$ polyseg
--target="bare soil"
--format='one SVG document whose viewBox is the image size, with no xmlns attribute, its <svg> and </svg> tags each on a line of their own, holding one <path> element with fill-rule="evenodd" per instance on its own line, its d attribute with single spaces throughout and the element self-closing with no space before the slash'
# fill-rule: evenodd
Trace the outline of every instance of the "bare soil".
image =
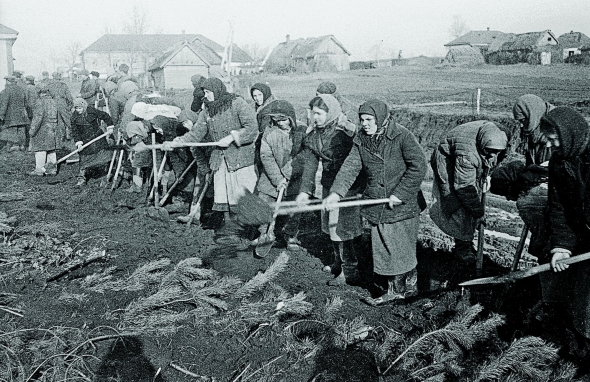
<svg viewBox="0 0 590 382">
<path fill-rule="evenodd" d="M 21 192 L 23 199 L 0 203 L 0 210 L 18 221 L 0 244 L 0 309 L 0 336 L 0 353 L 6 361 L 0 368 L 0 380 L 191 381 L 378 381 L 411 380 L 410 374 L 401 367 L 382 378 L 383 365 L 363 342 L 383 342 L 383 333 L 392 330 L 408 339 L 448 323 L 463 305 L 483 304 L 485 316 L 497 312 L 507 317 L 494 340 L 474 349 L 463 378 L 471 379 L 488 354 L 497 353 L 515 339 L 536 334 L 560 347 L 560 357 L 581 367 L 579 378 L 586 372 L 567 325 L 548 326 L 537 318 L 538 280 L 530 278 L 512 285 L 484 286 L 467 291 L 456 287 L 459 282 L 475 277 L 474 271 L 456 260 L 449 251 L 449 242 L 423 212 L 418 248 L 419 296 L 401 303 L 375 308 L 361 302 L 364 297 L 380 295 L 383 282 L 372 273 L 368 230 L 356 243 L 365 284 L 358 286 L 329 287 L 325 284 L 331 277 L 320 270 L 332 261 L 330 243 L 321 233 L 317 214 L 305 214 L 301 229 L 302 251 L 289 253 L 279 241 L 264 260 L 254 257 L 252 250 L 238 246 L 213 244 L 212 215 L 205 214 L 201 226 L 195 224 L 189 229 L 175 221 L 176 213 L 170 213 L 170 221 L 151 220 L 145 194 L 129 195 L 122 186 L 113 192 L 100 186 L 101 173 L 96 173 L 85 187 L 75 188 L 77 165 L 62 165 L 56 177 L 38 177 L 26 175 L 35 167 L 32 153 L 0 152 L 0 193 Z M 516 95 L 534 92 L 560 104 L 584 100 L 581 88 L 590 86 L 586 68 L 549 68 L 516 66 L 506 72 L 493 66 L 476 69 L 396 68 L 345 73 L 242 78 L 242 85 L 267 80 L 278 97 L 293 101 L 300 113 L 322 79 L 337 82 L 342 93 L 359 102 L 373 96 L 395 103 L 427 102 L 454 99 L 443 94 L 483 86 L 503 94 L 487 104 L 494 113 L 507 114 Z M 157 292 L 177 265 L 187 258 L 201 258 L 200 270 L 220 289 L 201 299 L 209 304 L 164 301 L 153 316 L 162 317 L 167 313 L 190 314 L 176 320 L 138 327 L 128 316 L 132 306 Z M 484 276 L 505 273 L 516 246 L 515 241 L 487 236 Z M 491 204 L 489 229 L 517 237 L 522 226 L 513 205 L 498 198 Z M 286 265 L 272 280 L 241 300 L 231 293 L 284 259 L 288 257 Z M 141 281 L 136 290 L 114 288 L 112 282 L 130 283 L 138 267 L 161 259 L 163 265 L 157 280 Z M 329 321 L 368 329 L 366 333 L 345 343 L 326 342 L 334 328 Z M 52 281 L 47 279 L 93 254 L 104 257 Z M 342 306 L 331 315 L 324 314 L 326 304 L 340 298 Z"/>
</svg>

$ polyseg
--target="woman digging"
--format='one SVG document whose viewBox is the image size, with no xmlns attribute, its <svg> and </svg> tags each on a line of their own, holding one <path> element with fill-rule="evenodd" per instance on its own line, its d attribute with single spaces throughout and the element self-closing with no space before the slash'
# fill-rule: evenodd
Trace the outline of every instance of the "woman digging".
<svg viewBox="0 0 590 382">
<path fill-rule="evenodd" d="M 312 99 L 309 106 L 312 111 L 314 120 L 313 129 L 305 139 L 303 152 L 304 166 L 301 183 L 300 192 L 296 199 L 299 204 L 307 204 L 314 193 L 316 173 L 321 159 L 322 167 L 321 184 L 323 188 L 322 193 L 323 197 L 327 196 L 336 176 L 353 145 L 354 128 L 350 128 L 350 123 L 342 112 L 341 108 L 336 98 L 330 95 L 321 95 Z M 330 237 L 333 250 L 333 264 L 323 267 L 323 271 L 333 273 L 336 277 L 327 283 L 332 286 L 345 284 L 356 285 L 360 283 L 357 266 L 357 260 L 353 244 L 353 240 L 361 235 L 362 230 L 359 206 L 321 212 L 322 231 Z M 360 185 L 364 183 L 361 177 L 349 186 L 345 196 L 356 196 L 360 190 Z"/>
<path fill-rule="evenodd" d="M 112 133 L 114 127 L 113 122 L 109 114 L 88 105 L 84 99 L 77 97 L 74 101 L 74 111 L 71 117 L 71 135 L 78 149 L 85 143 L 105 133 L 100 126 L 100 121 L 104 121 L 107 126 L 107 132 Z M 108 146 L 108 142 L 106 138 L 97 141 L 79 152 L 79 163 L 80 169 L 76 186 L 80 187 L 86 184 L 87 180 L 86 176 L 89 169 L 105 165 L 109 163 L 111 159 L 112 153 L 106 150 Z"/>
<path fill-rule="evenodd" d="M 362 104 L 358 112 L 362 129 L 354 139 L 354 144 L 348 156 L 342 165 L 330 189 L 330 194 L 323 202 L 326 209 L 332 210 L 331 205 L 346 196 L 361 171 L 365 171 L 367 179 L 363 196 L 368 199 L 390 198 L 389 205 L 377 205 L 364 207 L 361 212 L 371 225 L 371 236 L 374 272 L 387 278 L 387 292 L 379 298 L 366 298 L 369 304 L 376 306 L 417 295 L 416 244 L 419 225 L 419 214 L 426 204 L 420 189 L 421 183 L 426 173 L 426 160 L 423 152 L 414 135 L 403 126 L 396 123 L 391 119 L 388 106 L 380 100 L 370 100 Z"/>
<path fill-rule="evenodd" d="M 182 136 L 176 138 L 171 142 L 164 142 L 162 149 L 169 151 L 173 150 L 172 143 L 201 142 L 210 140 L 217 142 L 217 146 L 212 150 L 209 165 L 213 173 L 214 195 L 214 203 L 213 210 L 224 212 L 225 226 L 216 232 L 216 243 L 241 244 L 242 240 L 237 236 L 240 227 L 235 221 L 234 211 L 239 197 L 243 195 L 246 189 L 253 192 L 257 182 L 257 177 L 254 164 L 255 141 L 258 135 L 258 130 L 255 111 L 248 105 L 246 101 L 234 94 L 228 93 L 226 87 L 220 79 L 211 78 L 204 81 L 202 88 L 205 94 L 204 109 L 200 114 L 197 121 L 190 131 Z"/>
<path fill-rule="evenodd" d="M 260 157 L 262 164 L 262 168 L 256 189 L 260 198 L 269 204 L 276 202 L 280 191 L 283 190 L 284 194 L 283 201 L 295 199 L 299 188 L 301 172 L 293 169 L 293 158 L 301 151 L 303 138 L 305 133 L 305 127 L 299 128 L 296 122 L 295 110 L 288 101 L 278 100 L 269 105 L 270 126 L 264 131 L 261 142 Z M 284 238 L 289 249 L 297 245 L 298 219 L 289 218 L 283 228 Z M 263 244 L 273 240 L 274 236 L 273 232 L 267 232 L 269 225 L 264 224 L 259 227 L 260 234 L 259 238 L 253 241 L 253 245 Z"/>
</svg>

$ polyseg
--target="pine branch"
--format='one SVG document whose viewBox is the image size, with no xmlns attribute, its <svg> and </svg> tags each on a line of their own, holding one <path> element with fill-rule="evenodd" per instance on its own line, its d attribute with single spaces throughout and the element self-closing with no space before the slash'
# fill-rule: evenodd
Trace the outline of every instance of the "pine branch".
<svg viewBox="0 0 590 382">
<path fill-rule="evenodd" d="M 525 378 L 525 380 L 545 380 L 549 375 L 549 367 L 557 361 L 559 357 L 557 353 L 558 349 L 537 337 L 525 337 L 514 341 L 508 349 L 497 358 L 486 364 L 479 372 L 476 381 L 495 381 L 509 376 L 513 376 L 519 378 Z"/>
<path fill-rule="evenodd" d="M 250 296 L 279 275 L 286 267 L 289 257 L 286 252 L 282 252 L 271 266 L 263 273 L 260 272 L 236 291 L 234 297 L 238 299 L 242 299 Z"/>
</svg>

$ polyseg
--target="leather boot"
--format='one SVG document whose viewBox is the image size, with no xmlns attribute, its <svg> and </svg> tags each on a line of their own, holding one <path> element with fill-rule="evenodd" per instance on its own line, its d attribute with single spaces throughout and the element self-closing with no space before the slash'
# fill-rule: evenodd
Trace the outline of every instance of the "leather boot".
<svg viewBox="0 0 590 382">
<path fill-rule="evenodd" d="M 333 257 L 333 262 L 329 265 L 323 266 L 322 271 L 327 273 L 331 273 L 335 275 L 339 275 L 342 271 L 342 262 L 340 253 L 343 249 L 343 242 L 338 242 L 332 241 Z"/>
<path fill-rule="evenodd" d="M 476 261 L 476 254 L 475 250 L 471 241 L 466 241 L 455 238 L 455 246 L 453 251 L 458 260 L 467 265 L 475 265 Z"/>
<path fill-rule="evenodd" d="M 371 298 L 365 298 L 364 301 L 372 306 L 379 306 L 394 302 L 403 300 L 406 298 L 415 296 L 418 294 L 417 281 L 417 270 L 415 268 L 401 275 L 388 276 L 388 288 L 387 293 L 375 299 Z"/>
<path fill-rule="evenodd" d="M 329 281 L 327 285 L 333 286 L 349 284 L 348 285 L 360 285 L 360 278 L 358 273 L 357 264 L 358 264 L 352 239 L 347 241 L 339 242 L 333 242 L 338 250 L 338 254 L 340 259 L 341 271 L 334 279 Z"/>
</svg>

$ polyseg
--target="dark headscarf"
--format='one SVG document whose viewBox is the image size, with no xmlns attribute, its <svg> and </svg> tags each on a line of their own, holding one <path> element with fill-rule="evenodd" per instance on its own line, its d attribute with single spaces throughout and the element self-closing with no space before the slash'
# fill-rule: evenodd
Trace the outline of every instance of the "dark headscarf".
<svg viewBox="0 0 590 382">
<path fill-rule="evenodd" d="M 329 94 L 333 95 L 337 93 L 337 88 L 335 84 L 331 82 L 327 81 L 321 83 L 318 87 L 316 91 L 319 94 Z"/>
<path fill-rule="evenodd" d="M 263 103 L 268 100 L 271 96 L 272 94 L 271 90 L 269 86 L 263 83 L 256 83 L 251 87 L 250 92 L 252 99 L 253 97 L 253 91 L 255 90 L 259 90 L 263 95 Z"/>
<path fill-rule="evenodd" d="M 529 123 L 522 128 L 523 134 L 532 138 L 532 143 L 536 143 L 540 141 L 539 125 L 542 117 L 554 107 L 550 104 L 544 101 L 538 96 L 531 94 L 527 94 L 518 98 L 513 108 L 513 115 L 516 120 L 526 119 Z"/>
<path fill-rule="evenodd" d="M 388 119 L 389 115 L 389 108 L 386 103 L 376 99 L 370 99 L 361 105 L 358 113 L 359 117 L 363 114 L 371 115 L 375 117 L 377 126 L 378 126 L 380 130 Z"/>
<path fill-rule="evenodd" d="M 268 107 L 269 111 L 268 112 L 270 116 L 285 116 L 289 117 L 292 128 L 296 127 L 296 117 L 295 110 L 291 103 L 287 101 L 283 100 L 277 100 L 271 103 L 270 103 Z"/>
<path fill-rule="evenodd" d="M 214 101 L 208 101 L 205 97 L 204 102 L 207 108 L 209 115 L 212 116 L 216 115 L 227 110 L 231 107 L 233 100 L 235 100 L 237 96 L 231 93 L 228 93 L 225 85 L 220 79 L 216 78 L 209 78 L 204 81 L 202 87 L 203 90 L 207 90 L 213 92 L 214 96 Z"/>
<path fill-rule="evenodd" d="M 582 115 L 574 109 L 567 107 L 556 107 L 541 119 L 541 129 L 543 133 L 550 133 L 552 129 L 557 133 L 560 143 L 560 156 L 563 158 L 570 158 L 579 156 L 586 151 L 590 138 L 590 127 Z"/>
</svg>

